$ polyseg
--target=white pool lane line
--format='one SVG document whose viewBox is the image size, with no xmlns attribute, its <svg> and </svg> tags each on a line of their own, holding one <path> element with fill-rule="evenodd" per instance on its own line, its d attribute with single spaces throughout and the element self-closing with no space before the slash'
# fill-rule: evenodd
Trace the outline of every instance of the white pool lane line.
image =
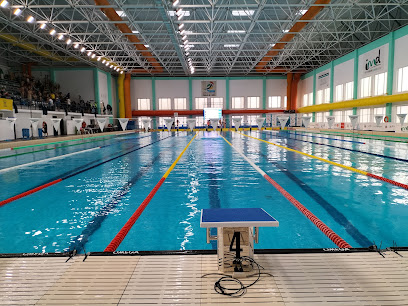
<svg viewBox="0 0 408 306">
<path fill-rule="evenodd" d="M 11 167 L 3 169 L 0 170 L 0 173 L 4 173 L 10 171 L 26 167 L 36 164 L 44 163 L 55 160 L 66 158 L 66 157 L 84 153 L 93 151 L 101 149 L 101 147 L 95 147 L 97 148 L 93 148 L 67 154 L 58 156 L 33 162 L 23 164 L 16 166 Z"/>
</svg>

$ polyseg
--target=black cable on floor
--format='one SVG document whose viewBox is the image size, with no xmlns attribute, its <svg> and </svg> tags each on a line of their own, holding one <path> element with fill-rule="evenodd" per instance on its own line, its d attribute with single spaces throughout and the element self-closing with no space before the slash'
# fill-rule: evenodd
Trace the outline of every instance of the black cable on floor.
<svg viewBox="0 0 408 306">
<path fill-rule="evenodd" d="M 257 283 L 260 279 L 261 275 L 264 274 L 270 276 L 274 276 L 269 273 L 261 273 L 261 269 L 265 269 L 253 259 L 244 255 L 243 257 L 234 260 L 239 263 L 238 264 L 242 266 L 242 262 L 249 262 L 252 267 L 256 266 L 259 272 L 254 274 L 246 276 L 248 277 L 257 275 L 257 279 L 250 284 L 245 286 L 240 280 L 236 278 L 231 275 L 228 275 L 220 273 L 211 273 L 203 275 L 202 278 L 211 275 L 224 275 L 214 283 L 214 289 L 218 294 L 235 297 L 240 297 L 244 295 L 250 287 Z M 228 288 L 224 286 L 228 283 L 236 283 L 240 287 Z"/>
</svg>

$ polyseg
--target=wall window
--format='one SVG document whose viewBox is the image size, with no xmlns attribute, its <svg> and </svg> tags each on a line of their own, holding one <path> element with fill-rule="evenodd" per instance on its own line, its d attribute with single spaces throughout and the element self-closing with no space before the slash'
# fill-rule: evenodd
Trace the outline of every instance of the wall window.
<svg viewBox="0 0 408 306">
<path fill-rule="evenodd" d="M 387 84 L 387 72 L 383 72 L 385 73 L 378 74 L 374 76 L 374 94 L 375 96 L 382 95 L 386 94 Z"/>
<path fill-rule="evenodd" d="M 354 83 L 353 81 L 345 84 L 344 100 L 349 101 L 347 100 L 352 100 L 353 98 L 354 87 Z"/>
<path fill-rule="evenodd" d="M 259 109 L 259 97 L 247 97 L 247 108 L 254 109 Z"/>
<path fill-rule="evenodd" d="M 283 107 L 285 110 L 287 107 L 287 96 L 284 96 L 284 100 Z"/>
<path fill-rule="evenodd" d="M 195 108 L 198 109 L 203 109 L 207 107 L 207 98 L 202 97 L 200 98 L 195 98 Z"/>
<path fill-rule="evenodd" d="M 369 108 L 365 109 L 359 109 L 359 122 L 362 123 L 370 123 L 371 121 L 371 109 Z"/>
<path fill-rule="evenodd" d="M 374 108 L 374 115 L 381 115 L 385 116 L 386 112 L 386 108 L 384 107 L 378 107 Z"/>
<path fill-rule="evenodd" d="M 396 112 L 397 110 L 396 114 L 408 114 L 408 105 L 400 105 L 396 107 Z"/>
<path fill-rule="evenodd" d="M 344 100 L 344 84 L 340 84 L 335 87 L 335 102 L 339 102 Z"/>
<path fill-rule="evenodd" d="M 139 111 L 140 110 L 150 110 L 150 99 L 140 98 L 141 99 L 137 99 L 138 107 L 137 105 Z"/>
<path fill-rule="evenodd" d="M 353 99 L 353 95 L 354 89 L 353 82 L 348 82 L 348 83 L 337 85 L 335 88 L 335 93 L 334 98 L 335 102 L 337 102 L 351 100 Z"/>
<path fill-rule="evenodd" d="M 335 123 L 345 122 L 343 120 L 342 122 L 343 115 L 343 111 L 333 111 L 333 115 L 335 118 Z"/>
<path fill-rule="evenodd" d="M 158 109 L 161 110 L 169 110 L 173 109 L 171 107 L 171 98 L 159 98 L 159 105 Z"/>
<path fill-rule="evenodd" d="M 247 115 L 246 117 L 246 121 L 247 125 L 251 126 L 253 125 L 257 125 L 256 119 L 259 118 L 259 115 Z"/>
<path fill-rule="evenodd" d="M 309 106 L 313 105 L 313 93 L 308 93 L 310 94 L 305 94 L 303 97 L 303 106 Z"/>
<path fill-rule="evenodd" d="M 217 108 L 223 108 L 223 98 L 221 97 L 212 97 L 210 100 L 210 107 Z"/>
<path fill-rule="evenodd" d="M 281 96 L 269 96 L 268 99 L 268 108 L 281 108 Z"/>
<path fill-rule="evenodd" d="M 244 97 L 232 97 L 232 109 L 243 109 L 244 107 Z"/>
<path fill-rule="evenodd" d="M 187 109 L 187 99 L 185 98 L 174 98 L 174 109 L 179 110 L 183 110 Z"/>
<path fill-rule="evenodd" d="M 175 118 L 175 124 L 177 128 L 177 119 L 178 121 L 178 127 L 187 126 L 187 117 L 179 117 Z"/>
<path fill-rule="evenodd" d="M 321 104 L 323 100 L 323 90 L 319 90 L 318 92 L 317 90 L 316 99 L 316 104 Z"/>
<path fill-rule="evenodd" d="M 408 66 L 401 68 L 398 69 L 397 90 L 399 92 L 403 92 L 408 91 Z"/>
<path fill-rule="evenodd" d="M 349 110 L 347 110 L 343 111 L 343 115 L 342 122 L 350 122 L 350 117 L 348 116 L 353 115 L 353 110 L 351 109 Z"/>
<path fill-rule="evenodd" d="M 369 77 L 367 77 L 360 80 L 360 97 L 362 98 L 371 96 L 371 84 L 372 80 L 371 76 Z"/>
<path fill-rule="evenodd" d="M 322 112 L 318 112 L 320 113 L 316 113 L 316 122 L 319 123 L 323 123 L 324 121 L 324 113 Z"/>
</svg>

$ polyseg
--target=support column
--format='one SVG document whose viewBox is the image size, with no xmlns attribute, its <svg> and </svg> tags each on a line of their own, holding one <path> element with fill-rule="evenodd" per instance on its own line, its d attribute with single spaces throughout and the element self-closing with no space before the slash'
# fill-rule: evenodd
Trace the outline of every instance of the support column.
<svg viewBox="0 0 408 306">
<path fill-rule="evenodd" d="M 152 85 L 151 83 L 152 91 L 152 110 L 156 110 L 156 92 L 155 79 L 156 78 L 152 77 Z M 153 121 L 153 128 L 156 129 L 158 124 L 157 122 L 159 117 L 155 116 L 155 117 Z"/>
<path fill-rule="evenodd" d="M 108 105 L 112 106 L 112 98 L 113 100 L 112 93 L 112 77 L 110 73 L 107 73 L 107 80 L 108 96 Z"/>
<path fill-rule="evenodd" d="M 313 79 L 313 105 L 317 104 L 316 103 L 316 70 L 314 70 Z M 315 122 L 316 119 L 315 112 L 312 115 L 312 122 Z"/>
<path fill-rule="evenodd" d="M 230 79 L 227 75 L 226 80 L 226 110 L 229 110 L 230 108 Z M 225 119 L 226 123 L 226 126 L 228 127 L 230 126 L 229 124 L 230 120 L 230 115 L 227 115 Z"/>
<path fill-rule="evenodd" d="M 301 74 L 297 73 L 296 72 L 293 76 L 292 86 L 291 93 L 291 109 L 296 111 L 298 107 L 297 106 L 297 100 L 298 88 L 298 84 L 300 80 Z"/>
<path fill-rule="evenodd" d="M 119 117 L 121 118 L 125 118 L 125 110 L 124 91 L 124 83 L 125 75 L 123 74 L 119 74 L 118 79 L 118 84 L 117 88 L 119 101 Z"/>
<path fill-rule="evenodd" d="M 130 87 L 131 75 L 130 73 L 126 73 L 125 75 L 124 86 L 124 95 L 125 113 L 125 117 L 131 119 L 132 117 L 131 102 Z"/>
<path fill-rule="evenodd" d="M 394 66 L 394 61 L 395 45 L 394 32 L 392 32 L 388 34 L 389 42 L 389 51 L 388 62 L 387 83 L 387 95 L 392 95 L 393 93 L 393 88 Z M 386 106 L 386 116 L 389 118 L 389 122 L 392 122 L 392 103 L 387 103 Z"/>
</svg>

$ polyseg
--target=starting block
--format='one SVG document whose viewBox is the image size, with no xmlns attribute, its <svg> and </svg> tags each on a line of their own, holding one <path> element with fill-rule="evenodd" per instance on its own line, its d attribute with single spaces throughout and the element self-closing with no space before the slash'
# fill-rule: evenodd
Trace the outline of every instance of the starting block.
<svg viewBox="0 0 408 306">
<path fill-rule="evenodd" d="M 212 240 L 217 240 L 218 269 L 223 272 L 250 272 L 252 269 L 250 262 L 239 260 L 243 257 L 248 257 L 253 258 L 254 250 L 254 241 L 258 244 L 259 236 L 259 227 L 279 227 L 279 222 L 261 208 L 233 208 L 229 209 L 202 209 L 201 216 L 200 227 L 207 228 L 207 244 Z M 211 236 L 210 228 L 217 228 L 217 236 Z"/>
</svg>

